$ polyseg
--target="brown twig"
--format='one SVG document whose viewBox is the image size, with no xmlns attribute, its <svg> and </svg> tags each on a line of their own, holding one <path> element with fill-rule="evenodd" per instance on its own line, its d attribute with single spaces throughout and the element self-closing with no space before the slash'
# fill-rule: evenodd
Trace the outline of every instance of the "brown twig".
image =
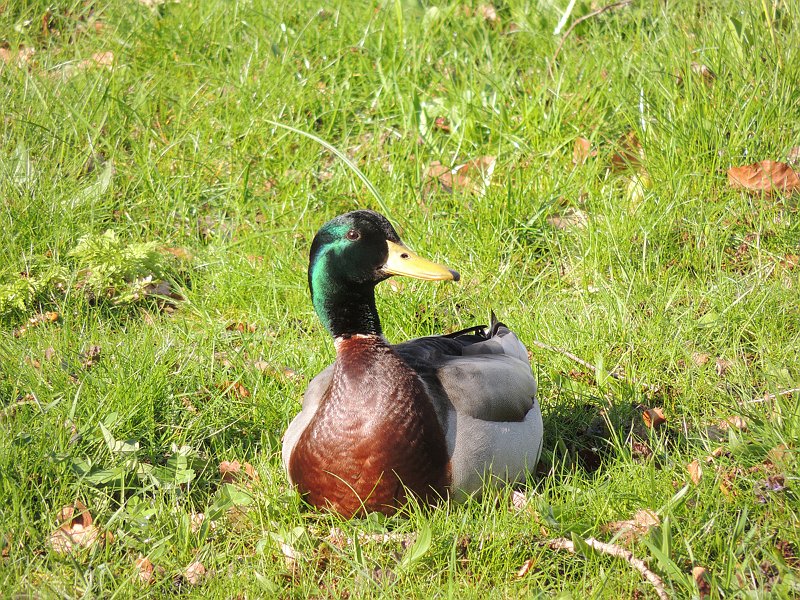
<svg viewBox="0 0 800 600">
<path fill-rule="evenodd" d="M 602 7 L 587 14 L 575 20 L 566 31 L 562 37 L 555 52 L 551 62 L 550 72 L 552 77 L 552 66 L 556 61 L 566 40 L 570 35 L 576 26 L 582 22 L 611 10 L 631 4 L 633 0 L 622 0 L 612 4 Z"/>
<path fill-rule="evenodd" d="M 39 404 L 38 398 L 32 393 L 30 393 L 25 396 L 10 404 L 0 411 L 0 421 L 13 416 L 20 407 L 33 404 Z"/>
<path fill-rule="evenodd" d="M 596 374 L 597 368 L 593 365 L 569 351 L 562 348 L 554 347 L 534 339 L 532 343 L 539 348 L 561 354 L 569 358 L 575 362 L 589 369 Z M 613 370 L 608 373 L 608 375 L 619 381 L 625 381 L 625 377 L 618 372 Z"/>
<path fill-rule="evenodd" d="M 601 542 L 593 538 L 588 538 L 584 542 L 596 551 L 626 560 L 629 564 L 641 573 L 647 581 L 651 583 L 655 588 L 658 596 L 661 600 L 669 600 L 669 596 L 666 591 L 664 582 L 660 577 L 648 568 L 644 561 L 635 557 L 631 552 L 617 545 Z M 552 540 L 549 544 L 550 548 L 558 550 L 567 550 L 573 553 L 577 552 L 576 551 L 575 545 L 572 541 L 565 538 L 559 538 Z"/>
<path fill-rule="evenodd" d="M 793 388 L 774 393 L 765 395 L 763 398 L 755 398 L 747 401 L 748 404 L 764 402 L 773 400 L 781 396 L 788 395 L 796 392 L 800 392 L 800 388 Z"/>
</svg>

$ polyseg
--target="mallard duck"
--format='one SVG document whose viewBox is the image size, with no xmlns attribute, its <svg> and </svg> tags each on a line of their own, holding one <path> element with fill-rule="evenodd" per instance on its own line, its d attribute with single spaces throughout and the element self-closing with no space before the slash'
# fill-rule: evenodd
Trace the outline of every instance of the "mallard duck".
<svg viewBox="0 0 800 600">
<path fill-rule="evenodd" d="M 448 497 L 458 500 L 480 492 L 486 480 L 498 483 L 519 481 L 538 462 L 543 440 L 542 417 L 526 349 L 514 333 L 493 317 L 490 327 L 479 326 L 446 335 L 419 338 L 392 346 L 383 336 L 374 293 L 375 285 L 395 274 L 426 280 L 459 280 L 459 273 L 418 256 L 405 246 L 388 220 L 378 212 L 359 210 L 336 217 L 322 226 L 311 244 L 308 280 L 313 306 L 323 325 L 334 338 L 336 360 L 310 382 L 299 414 L 293 419 L 284 437 L 282 457 L 289 479 L 311 506 L 330 509 L 348 518 L 375 511 L 390 515 L 404 505 L 410 495 L 429 505 Z"/>
</svg>

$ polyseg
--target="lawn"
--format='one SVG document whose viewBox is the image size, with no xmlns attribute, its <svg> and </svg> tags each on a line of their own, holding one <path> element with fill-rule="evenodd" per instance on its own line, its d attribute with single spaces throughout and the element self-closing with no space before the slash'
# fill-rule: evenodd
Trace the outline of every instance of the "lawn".
<svg viewBox="0 0 800 600">
<path fill-rule="evenodd" d="M 205 0 L 108 2 L 20 0 L 0 3 L 0 330 L 0 597 L 96 597 L 494 597 L 657 598 L 657 589 L 627 561 L 588 547 L 589 537 L 630 551 L 661 579 L 670 597 L 797 597 L 800 593 L 800 301 L 800 222 L 796 174 L 800 136 L 800 12 L 791 1 L 635 0 L 592 15 L 601 3 L 535 0 L 443 4 L 408 0 L 337 3 Z M 288 484 L 280 462 L 280 441 L 310 379 L 334 359 L 333 344 L 312 309 L 307 289 L 308 250 L 315 231 L 329 218 L 357 207 L 381 210 L 413 249 L 462 273 L 459 284 L 396 280 L 377 287 L 384 331 L 390 342 L 487 323 L 492 309 L 530 348 L 547 432 L 542 463 L 519 493 L 488 491 L 481 500 L 347 522 L 306 508 Z M 766 161 L 762 190 L 732 169 Z M 573 542 L 575 553 L 554 547 L 561 538 Z M 343 161 L 310 134 L 338 149 Z M 356 176 L 359 167 L 377 193 Z"/>
</svg>

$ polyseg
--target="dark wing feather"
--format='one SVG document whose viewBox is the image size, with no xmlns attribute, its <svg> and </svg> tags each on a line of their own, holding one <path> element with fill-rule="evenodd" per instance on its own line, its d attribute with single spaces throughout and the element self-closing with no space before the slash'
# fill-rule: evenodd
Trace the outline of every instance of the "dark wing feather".
<svg viewBox="0 0 800 600">
<path fill-rule="evenodd" d="M 472 328 L 456 334 L 419 338 L 394 346 L 399 355 L 419 374 L 430 390 L 440 419 L 444 422 L 446 413 L 453 407 L 457 412 L 486 421 L 522 421 L 533 406 L 536 393 L 536 385 L 527 357 L 527 351 L 512 331 L 494 319 L 490 330 Z"/>
</svg>

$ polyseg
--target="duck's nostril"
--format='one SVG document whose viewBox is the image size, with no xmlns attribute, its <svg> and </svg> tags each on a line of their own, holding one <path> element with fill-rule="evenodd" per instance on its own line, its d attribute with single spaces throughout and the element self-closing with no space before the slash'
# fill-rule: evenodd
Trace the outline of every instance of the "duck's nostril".
<svg viewBox="0 0 800 600">
<path fill-rule="evenodd" d="M 403 253 L 399 256 L 403 259 L 409 259 L 409 254 L 405 253 Z"/>
</svg>

